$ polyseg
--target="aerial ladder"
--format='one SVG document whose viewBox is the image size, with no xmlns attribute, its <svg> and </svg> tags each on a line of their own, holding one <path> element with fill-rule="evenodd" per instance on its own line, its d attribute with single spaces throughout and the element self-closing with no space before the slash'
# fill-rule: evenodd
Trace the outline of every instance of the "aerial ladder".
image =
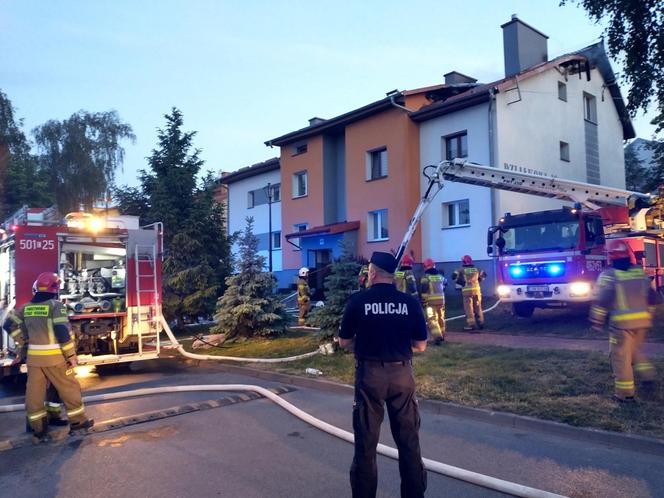
<svg viewBox="0 0 664 498">
<path fill-rule="evenodd" d="M 640 214 L 634 217 L 634 230 L 645 230 L 645 212 L 650 208 L 652 196 L 631 191 L 554 177 L 548 177 L 504 170 L 471 162 L 461 159 L 443 160 L 436 165 L 429 165 L 424 168 L 423 173 L 428 180 L 428 186 L 416 209 L 396 254 L 397 261 L 400 261 L 427 207 L 444 186 L 444 181 L 451 181 L 526 194 L 558 199 L 587 207 L 594 210 L 604 207 L 625 207 L 639 210 Z"/>
</svg>

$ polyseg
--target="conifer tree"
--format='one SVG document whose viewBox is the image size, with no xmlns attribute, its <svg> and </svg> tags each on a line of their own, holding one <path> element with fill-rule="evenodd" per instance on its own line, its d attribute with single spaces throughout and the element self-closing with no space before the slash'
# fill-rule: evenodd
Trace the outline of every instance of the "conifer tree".
<svg viewBox="0 0 664 498">
<path fill-rule="evenodd" d="M 358 274 L 361 266 L 354 260 L 348 245 L 343 244 L 341 257 L 333 263 L 330 274 L 324 279 L 325 297 L 325 306 L 316 309 L 309 315 L 308 324 L 321 328 L 322 332 L 327 335 L 334 335 L 338 333 L 345 307 L 349 297 L 358 287 Z"/>
<path fill-rule="evenodd" d="M 257 336 L 265 336 L 276 335 L 284 332 L 286 321 L 285 309 L 272 293 L 277 282 L 272 274 L 264 271 L 265 258 L 258 254 L 258 239 L 253 233 L 253 218 L 248 217 L 246 226 L 238 242 L 239 246 L 239 258 L 237 264 L 237 273 L 226 279 L 227 289 L 217 302 L 217 312 L 215 316 L 218 324 L 213 331 L 217 333 L 222 333 L 226 335 L 226 341 Z"/>
</svg>

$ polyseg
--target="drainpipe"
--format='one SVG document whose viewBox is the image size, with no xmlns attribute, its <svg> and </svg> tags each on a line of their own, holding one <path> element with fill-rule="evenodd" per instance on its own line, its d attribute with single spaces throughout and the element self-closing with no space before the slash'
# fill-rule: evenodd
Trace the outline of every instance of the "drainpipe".
<svg viewBox="0 0 664 498">
<path fill-rule="evenodd" d="M 387 93 L 387 95 L 390 99 L 391 104 L 396 107 L 410 113 L 415 112 L 415 110 L 411 109 L 408 108 L 402 105 L 397 103 L 396 100 L 397 97 L 402 97 L 403 93 L 397 90 L 393 90 L 393 91 Z"/>
<path fill-rule="evenodd" d="M 489 91 L 490 96 L 488 108 L 488 126 L 489 148 L 489 165 L 496 168 L 500 167 L 496 163 L 496 156 L 497 154 L 495 141 L 497 139 L 495 114 L 496 110 L 495 104 L 497 89 L 492 87 Z M 491 226 L 493 226 L 497 218 L 496 216 L 497 210 L 497 195 L 495 189 L 491 187 L 490 192 L 490 201 L 491 207 L 490 211 L 491 221 Z M 492 255 L 494 278 L 494 284 L 496 283 L 498 271 L 498 260 Z"/>
</svg>

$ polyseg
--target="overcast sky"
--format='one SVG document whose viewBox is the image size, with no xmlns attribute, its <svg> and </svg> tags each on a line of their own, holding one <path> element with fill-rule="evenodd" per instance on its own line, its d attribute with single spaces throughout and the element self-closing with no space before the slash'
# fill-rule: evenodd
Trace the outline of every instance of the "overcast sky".
<svg viewBox="0 0 664 498">
<path fill-rule="evenodd" d="M 380 99 L 391 89 L 409 89 L 441 83 L 445 72 L 456 70 L 485 82 L 503 77 L 502 25 L 514 14 L 549 36 L 549 58 L 590 45 L 599 38 L 602 28 L 588 21 L 584 11 L 574 5 L 558 7 L 558 0 L 518 1 L 475 0 L 471 2 L 431 1 L 338 1 L 334 2 L 263 0 L 228 1 L 180 0 L 95 0 L 0 0 L 0 88 L 7 94 L 24 120 L 26 132 L 49 119 L 64 119 L 81 108 L 90 111 L 117 110 L 122 119 L 131 124 L 137 137 L 135 144 L 127 143 L 124 171 L 118 173 L 118 183 L 136 184 L 136 171 L 146 167 L 146 157 L 156 145 L 156 128 L 164 125 L 163 115 L 174 105 L 183 111 L 186 130 L 197 130 L 195 145 L 200 148 L 208 170 L 231 171 L 278 155 L 278 149 L 268 149 L 262 142 L 306 126 L 312 116 L 329 118 Z M 638 137 L 650 138 L 654 129 L 642 115 L 634 122 Z"/>
</svg>

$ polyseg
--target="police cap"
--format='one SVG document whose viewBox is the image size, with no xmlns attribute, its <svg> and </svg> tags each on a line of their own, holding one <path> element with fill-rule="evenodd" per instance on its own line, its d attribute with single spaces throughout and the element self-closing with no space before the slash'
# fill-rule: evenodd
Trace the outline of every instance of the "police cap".
<svg viewBox="0 0 664 498">
<path fill-rule="evenodd" d="M 392 254 L 384 252 L 380 252 L 376 251 L 371 255 L 370 263 L 376 266 L 389 273 L 394 273 L 397 268 L 397 262 L 395 258 Z"/>
</svg>

